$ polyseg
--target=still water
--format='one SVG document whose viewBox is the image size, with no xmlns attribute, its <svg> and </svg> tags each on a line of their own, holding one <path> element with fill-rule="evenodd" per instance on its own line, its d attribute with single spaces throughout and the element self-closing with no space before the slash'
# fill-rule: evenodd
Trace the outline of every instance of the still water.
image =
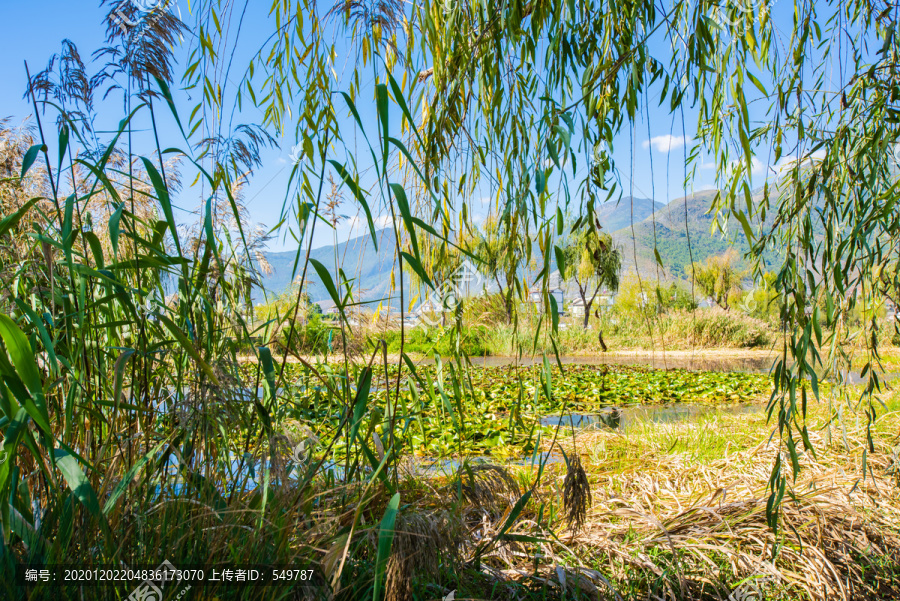
<svg viewBox="0 0 900 601">
<path fill-rule="evenodd" d="M 560 356 L 561 364 L 586 365 L 629 365 L 650 367 L 656 369 L 685 369 L 695 371 L 762 373 L 769 371 L 776 359 L 776 355 L 756 355 L 748 357 L 731 357 L 715 358 L 706 356 L 687 356 L 680 354 L 673 356 L 660 353 L 655 355 L 643 356 L 614 355 L 572 356 Z M 541 364 L 543 360 L 542 356 L 517 358 L 515 357 L 488 356 L 470 358 L 474 366 L 497 367 L 517 364 L 523 366 Z M 548 359 L 553 365 L 557 360 L 549 355 Z M 423 360 L 422 364 L 434 361 Z"/>
</svg>

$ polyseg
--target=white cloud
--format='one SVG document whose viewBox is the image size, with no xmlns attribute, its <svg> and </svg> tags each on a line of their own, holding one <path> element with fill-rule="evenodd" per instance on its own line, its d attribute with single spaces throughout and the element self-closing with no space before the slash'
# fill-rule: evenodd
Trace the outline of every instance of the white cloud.
<svg viewBox="0 0 900 601">
<path fill-rule="evenodd" d="M 368 231 L 368 222 L 364 215 L 359 215 L 359 214 L 349 218 L 346 222 L 346 225 L 352 234 L 356 234 L 364 231 Z M 391 226 L 392 220 L 389 215 L 377 215 L 373 217 L 373 221 L 376 231 Z"/>
<path fill-rule="evenodd" d="M 752 157 L 751 166 L 752 166 L 751 173 L 755 175 L 758 174 L 762 174 L 766 172 L 766 165 L 764 164 L 755 157 Z"/>
<path fill-rule="evenodd" d="M 751 159 L 751 164 L 750 175 L 763 175 L 767 170 L 766 165 L 759 160 L 755 155 Z M 742 159 L 736 159 L 731 161 L 729 165 L 730 171 L 732 172 L 740 165 L 742 165 L 746 173 L 746 162 Z"/>
<path fill-rule="evenodd" d="M 789 155 L 781 158 L 770 170 L 773 174 L 780 175 L 796 166 L 798 160 L 796 155 Z M 826 156 L 826 152 L 820 149 L 812 153 L 806 154 L 800 162 L 801 166 L 817 161 L 821 161 Z"/>
<path fill-rule="evenodd" d="M 753 175 L 761 175 L 766 172 L 766 165 L 761 162 L 755 155 L 751 159 L 751 168 L 750 173 Z"/>
<path fill-rule="evenodd" d="M 653 137 L 649 140 L 643 142 L 643 147 L 646 148 L 652 146 L 655 151 L 666 153 L 671 151 L 671 150 L 685 146 L 692 141 L 692 138 L 685 136 L 674 136 L 666 134 L 668 135 L 657 136 Z"/>
</svg>

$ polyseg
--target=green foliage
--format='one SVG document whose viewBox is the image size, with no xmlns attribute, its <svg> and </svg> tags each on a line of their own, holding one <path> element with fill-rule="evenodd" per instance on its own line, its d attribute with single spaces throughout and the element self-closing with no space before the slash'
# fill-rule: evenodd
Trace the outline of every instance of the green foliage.
<svg viewBox="0 0 900 601">
<path fill-rule="evenodd" d="M 333 351 L 333 341 L 341 337 L 334 334 L 338 324 L 325 318 L 319 304 L 313 302 L 307 292 L 302 292 L 299 286 L 295 285 L 268 303 L 254 306 L 254 314 L 257 326 L 265 342 L 280 350 L 288 350 L 296 354 L 327 354 Z"/>
<path fill-rule="evenodd" d="M 121 27 L 120 3 L 109 5 L 107 65 L 90 77 L 72 43 L 28 84 L 36 116 L 59 108 L 53 140 L 42 126 L 39 140 L 0 146 L 3 202 L 0 309 L 4 316 L 0 407 L 6 457 L 0 480 L 0 585 L 10 597 L 13 565 L 60 561 L 129 564 L 157 553 L 178 563 L 294 561 L 296 553 L 332 549 L 330 580 L 352 598 L 393 590 L 386 542 L 376 549 L 370 526 L 385 515 L 385 535 L 397 516 L 398 464 L 406 443 L 425 450 L 526 448 L 538 410 L 557 408 L 549 381 L 541 392 L 537 376 L 468 385 L 462 327 L 450 329 L 452 360 L 417 378 L 408 362 L 382 368 L 400 383 L 366 396 L 351 347 L 354 277 L 313 257 L 311 265 L 342 315 L 331 330 L 344 359 L 291 374 L 261 348 L 249 373 L 241 369 L 236 352 L 269 342 L 281 320 L 258 331 L 246 316 L 266 231 L 253 232 L 239 192 L 267 147 L 292 127 L 300 155 L 291 170 L 281 226 L 311 249 L 327 172 L 338 174 L 377 243 L 371 207 L 383 206 L 393 218 L 393 254 L 424 281 L 423 238 L 440 245 L 472 227 L 473 198 L 490 198 L 491 216 L 470 249 L 500 290 L 516 351 L 535 347 L 518 325 L 515 299 L 524 297 L 524 269 L 540 262 L 545 285 L 565 205 L 584 207 L 577 219 L 593 219 L 595 202 L 620 196 L 624 172 L 613 160 L 612 145 L 636 125 L 651 102 L 682 116 L 682 135 L 697 140 L 684 165 L 685 187 L 705 155 L 712 158 L 720 191 L 709 193 L 718 228 L 734 222 L 744 235 L 754 279 L 772 268 L 780 321 L 789 329 L 774 374 L 770 411 L 777 444 L 765 515 L 775 535 L 783 524 L 778 510 L 807 455 L 815 454 L 806 422 L 807 397 L 818 397 L 821 368 L 839 377 L 850 367 L 842 347 L 858 314 L 866 357 L 862 398 L 870 427 L 877 419 L 880 297 L 900 297 L 895 241 L 900 238 L 896 144 L 900 137 L 896 64 L 900 49 L 893 8 L 860 0 L 797 3 L 788 37 L 780 35 L 766 4 L 760 11 L 679 1 L 663 8 L 652 2 L 454 3 L 347 2 L 322 15 L 317 2 L 274 2 L 263 20 L 272 27 L 242 68 L 231 68 L 248 3 L 202 2 L 186 27 L 171 11 L 125 8 L 141 27 Z M 751 318 L 671 312 L 670 326 L 693 337 L 761 343 Z M 661 372 L 619 391 L 623 400 L 743 391 L 748 384 L 710 378 L 699 388 Z M 291 482 L 281 418 L 289 413 L 321 427 L 310 464 Z M 662 289 L 640 287 L 624 300 L 621 321 L 657 322 L 666 305 Z M 181 230 L 172 210 L 179 179 L 165 159 L 182 158 L 193 177 L 183 196 L 200 205 L 198 223 Z M 731 259 L 726 266 L 699 265 L 704 288 L 726 309 L 740 279 Z M 125 109 L 111 138 L 94 129 L 94 90 L 103 87 L 122 98 Z M 604 400 L 608 383 L 594 373 L 574 387 L 554 380 L 572 403 Z M 689 230 L 657 232 L 653 223 L 653 253 L 689 249 Z M 179 117 L 171 87 L 176 48 L 188 59 L 178 86 L 189 93 L 190 109 Z M 767 155 L 782 175 L 753 195 L 754 158 Z M 181 137 L 162 146 L 156 124 L 159 107 L 171 111 Z M 361 422 L 385 432 L 383 471 L 360 428 Z M 277 314 L 293 331 L 303 296 Z M 870 473 L 875 444 L 869 426 L 861 466 Z M 134 484 L 103 512 L 110 492 L 127 476 Z M 153 130 L 150 148 L 131 146 L 137 129 Z M 231 115 L 261 114 L 260 123 L 234 124 Z M 690 106 L 697 127 L 687 128 L 682 112 Z M 329 506 L 342 508 L 309 526 Z M 397 270 L 401 298 L 407 270 Z M 359 508 L 347 525 L 345 507 Z M 510 505 L 522 509 L 530 491 Z"/>
<path fill-rule="evenodd" d="M 741 283 L 748 273 L 737 268 L 738 253 L 732 249 L 722 255 L 707 257 L 702 263 L 694 263 L 690 269 L 695 283 L 704 296 L 709 298 L 726 312 L 741 290 Z"/>
<path fill-rule="evenodd" d="M 753 348 L 766 346 L 775 340 L 775 332 L 767 322 L 737 312 L 714 309 L 683 310 L 673 309 L 656 316 L 642 316 L 638 314 L 616 312 L 603 318 L 602 326 L 612 348 L 661 348 L 670 349 L 715 348 Z"/>
<path fill-rule="evenodd" d="M 619 287 L 619 279 L 621 268 L 621 251 L 615 247 L 611 236 L 598 231 L 589 223 L 579 228 L 569 227 L 570 234 L 561 247 L 561 257 L 565 264 L 560 270 L 564 277 L 574 279 L 584 308 L 583 327 L 587 329 L 593 302 L 603 287 L 614 293 Z"/>
<path fill-rule="evenodd" d="M 481 226 L 474 238 L 468 241 L 471 251 L 481 260 L 476 266 L 491 283 L 495 284 L 504 300 L 507 320 L 511 322 L 515 305 L 516 279 L 523 260 L 527 260 L 526 252 L 520 241 L 518 227 L 518 219 L 511 217 L 504 219 L 489 217 Z"/>
<path fill-rule="evenodd" d="M 776 287 L 776 274 L 767 271 L 759 278 L 756 286 L 748 291 L 741 293 L 731 300 L 731 306 L 752 317 L 773 323 L 777 323 L 780 312 L 780 299 Z"/>
<path fill-rule="evenodd" d="M 673 281 L 667 284 L 640 278 L 634 275 L 630 275 L 623 280 L 613 305 L 613 309 L 616 314 L 623 317 L 647 317 L 659 314 L 671 309 L 682 310 L 693 310 L 696 306 L 685 283 Z"/>
<path fill-rule="evenodd" d="M 453 329 L 446 329 L 438 327 L 418 327 L 407 330 L 404 348 L 404 352 L 431 356 L 435 353 L 445 356 L 451 356 L 455 353 L 463 353 L 473 357 L 494 354 L 495 349 L 489 345 L 491 330 L 485 326 L 472 326 L 462 330 L 461 335 Z M 392 329 L 382 333 L 379 337 L 386 341 L 388 353 L 400 353 L 400 330 Z"/>
<path fill-rule="evenodd" d="M 806 381 L 813 385 L 823 362 L 836 374 L 848 366 L 838 344 L 823 343 L 824 329 L 845 340 L 852 335 L 844 319 L 861 297 L 900 296 L 900 274 L 891 268 L 900 222 L 895 210 L 898 166 L 892 149 L 900 137 L 895 66 L 900 47 L 892 7 L 864 0 L 797 3 L 780 20 L 770 1 L 751 11 L 737 3 L 675 1 L 672 5 L 599 1 L 511 4 L 488 10 L 478 2 L 403 4 L 396 2 L 346 4 L 320 15 L 316 2 L 297 3 L 275 3 L 269 15 L 274 34 L 264 38 L 237 84 L 236 99 L 221 93 L 199 93 L 187 130 L 199 130 L 203 116 L 228 114 L 230 106 L 251 102 L 264 113 L 263 125 L 281 133 L 293 125 L 306 171 L 325 162 L 330 141 L 352 139 L 339 123 L 331 102 L 345 101 L 354 120 L 352 138 L 367 146 L 359 155 L 372 158 L 376 183 L 370 192 L 395 215 L 389 179 L 412 183 L 406 195 L 419 201 L 404 218 L 404 237 L 418 259 L 413 213 L 439 221 L 440 237 L 455 230 L 449 207 L 458 205 L 461 221 L 469 222 L 472 198 L 488 198 L 524 252 L 522 263 L 549 257 L 556 213 L 573 199 L 590 219 L 597 200 L 619 196 L 625 170 L 615 164 L 612 149 L 628 131 L 633 146 L 637 123 L 651 104 L 666 109 L 695 147 L 685 154 L 684 187 L 700 183 L 696 172 L 706 156 L 712 160 L 719 190 L 711 193 L 715 228 L 740 227 L 747 242 L 749 267 L 757 275 L 774 268 L 782 322 L 794 329 L 775 374 L 779 438 L 792 451 L 799 441 L 812 452 L 804 428 L 792 418 L 806 412 L 795 391 Z M 187 89 L 225 90 L 231 70 L 221 68 L 234 28 L 221 26 L 241 17 L 232 4 L 215 3 L 196 20 L 184 82 Z M 774 529 L 787 480 L 779 465 L 771 482 L 767 517 Z M 758 197 L 752 193 L 762 156 L 781 178 L 768 181 Z M 343 178 L 368 217 L 370 199 L 353 172 Z M 874 420 L 878 376 L 869 370 L 865 397 Z M 877 323 L 866 324 L 870 364 L 877 364 Z M 366 102 L 377 123 L 363 123 L 354 101 Z M 507 280 L 506 299 L 520 278 L 497 270 Z M 339 57 L 331 40 L 341 37 L 346 57 Z M 653 255 L 663 252 L 653 231 Z M 718 299 L 727 306 L 730 285 Z M 315 181 L 314 170 L 296 180 Z M 790 471 L 800 470 L 794 452 Z M 807 311 L 822 300 L 825 309 Z M 566 202 L 550 197 L 557 189 Z M 589 166 L 580 159 L 590 152 Z"/>
</svg>

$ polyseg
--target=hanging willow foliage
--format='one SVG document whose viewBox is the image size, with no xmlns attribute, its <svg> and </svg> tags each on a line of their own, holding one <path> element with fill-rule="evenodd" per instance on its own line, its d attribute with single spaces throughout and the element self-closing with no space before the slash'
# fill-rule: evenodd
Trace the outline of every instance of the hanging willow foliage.
<svg viewBox="0 0 900 601">
<path fill-rule="evenodd" d="M 402 10 L 396 4 L 375 2 L 339 3 L 322 16 L 316 3 L 272 3 L 270 14 L 279 28 L 257 54 L 235 90 L 238 102 L 251 98 L 265 113 L 267 126 L 283 128 L 288 112 L 296 111 L 297 136 L 311 165 L 327 154 L 321 122 L 337 123 L 360 102 L 391 102 L 401 115 L 399 128 L 383 119 L 377 131 L 356 120 L 333 134 L 346 144 L 351 130 L 366 135 L 381 181 L 369 191 L 388 207 L 396 204 L 386 183 L 400 180 L 414 199 L 413 213 L 440 226 L 437 246 L 445 249 L 454 232 L 465 232 L 474 198 L 485 193 L 494 201 L 497 217 L 513 230 L 525 255 L 522 263 L 551 257 L 558 207 L 572 205 L 581 216 L 575 227 L 592 227 L 595 203 L 621 192 L 611 154 L 615 142 L 639 117 L 643 104 L 657 102 L 683 123 L 685 110 L 696 114 L 696 141 L 683 184 L 689 189 L 703 152 L 714 157 L 720 188 L 714 202 L 720 228 L 741 227 L 753 247 L 749 255 L 761 275 L 766 251 L 777 250 L 782 258 L 776 285 L 787 334 L 774 374 L 776 388 L 769 411 L 783 444 L 786 472 L 778 455 L 771 480 L 770 525 L 777 529 L 777 511 L 789 473 L 797 476 L 799 446 L 812 453 L 805 424 L 806 396 L 819 396 L 817 371 L 840 380 L 849 363 L 841 344 L 848 336 L 847 313 L 876 296 L 899 297 L 896 143 L 898 122 L 896 2 L 794 2 L 786 24 L 773 19 L 774 2 L 656 1 L 506 1 L 424 2 Z M 879 387 L 876 321 L 867 323 L 866 389 L 861 400 L 874 420 Z M 752 176 L 759 155 L 778 168 L 759 195 L 753 195 Z M 195 82 L 218 59 L 200 45 L 191 71 Z M 201 14 L 227 21 L 234 6 L 207 1 Z M 409 220 L 403 220 L 406 248 L 416 251 L 416 237 L 429 234 Z M 369 88 L 373 75 L 390 100 Z M 590 177 L 578 177 L 578 163 L 589 164 Z M 202 37 L 221 38 L 201 24 Z"/>
</svg>

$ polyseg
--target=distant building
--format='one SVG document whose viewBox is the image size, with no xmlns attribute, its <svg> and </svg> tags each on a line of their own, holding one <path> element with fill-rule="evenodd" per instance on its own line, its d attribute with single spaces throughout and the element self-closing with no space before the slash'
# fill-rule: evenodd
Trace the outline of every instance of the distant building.
<svg viewBox="0 0 900 601">
<path fill-rule="evenodd" d="M 615 301 L 615 293 L 607 289 L 602 289 L 598 294 L 594 302 L 594 306 L 602 310 L 611 309 Z"/>
<path fill-rule="evenodd" d="M 885 316 L 888 321 L 900 321 L 900 312 L 898 312 L 897 306 L 892 300 L 886 300 L 885 305 L 886 314 Z"/>
<path fill-rule="evenodd" d="M 696 302 L 697 308 L 712 308 L 717 306 L 713 299 L 710 297 L 705 297 Z"/>
<path fill-rule="evenodd" d="M 591 303 L 591 311 L 603 312 L 612 308 L 615 300 L 615 294 L 611 291 L 607 289 L 601 289 Z M 567 312 L 574 316 L 584 318 L 585 304 L 581 297 L 576 293 L 573 299 L 568 303 L 566 308 Z"/>
<path fill-rule="evenodd" d="M 566 299 L 565 291 L 561 288 L 553 288 L 549 290 L 549 294 L 555 298 L 559 310 L 563 312 L 565 305 L 565 297 Z M 534 289 L 529 292 L 529 300 L 537 307 L 541 307 L 543 304 L 543 291 L 539 289 Z"/>
<path fill-rule="evenodd" d="M 549 294 L 556 300 L 558 310 L 562 313 L 566 311 L 566 299 L 567 297 L 565 288 L 558 271 L 551 273 L 548 279 Z M 543 281 L 539 281 L 529 290 L 528 299 L 539 311 L 543 305 Z"/>
<path fill-rule="evenodd" d="M 584 303 L 580 297 L 576 297 L 568 303 L 566 308 L 568 313 L 575 317 L 583 318 L 585 310 Z"/>
</svg>

